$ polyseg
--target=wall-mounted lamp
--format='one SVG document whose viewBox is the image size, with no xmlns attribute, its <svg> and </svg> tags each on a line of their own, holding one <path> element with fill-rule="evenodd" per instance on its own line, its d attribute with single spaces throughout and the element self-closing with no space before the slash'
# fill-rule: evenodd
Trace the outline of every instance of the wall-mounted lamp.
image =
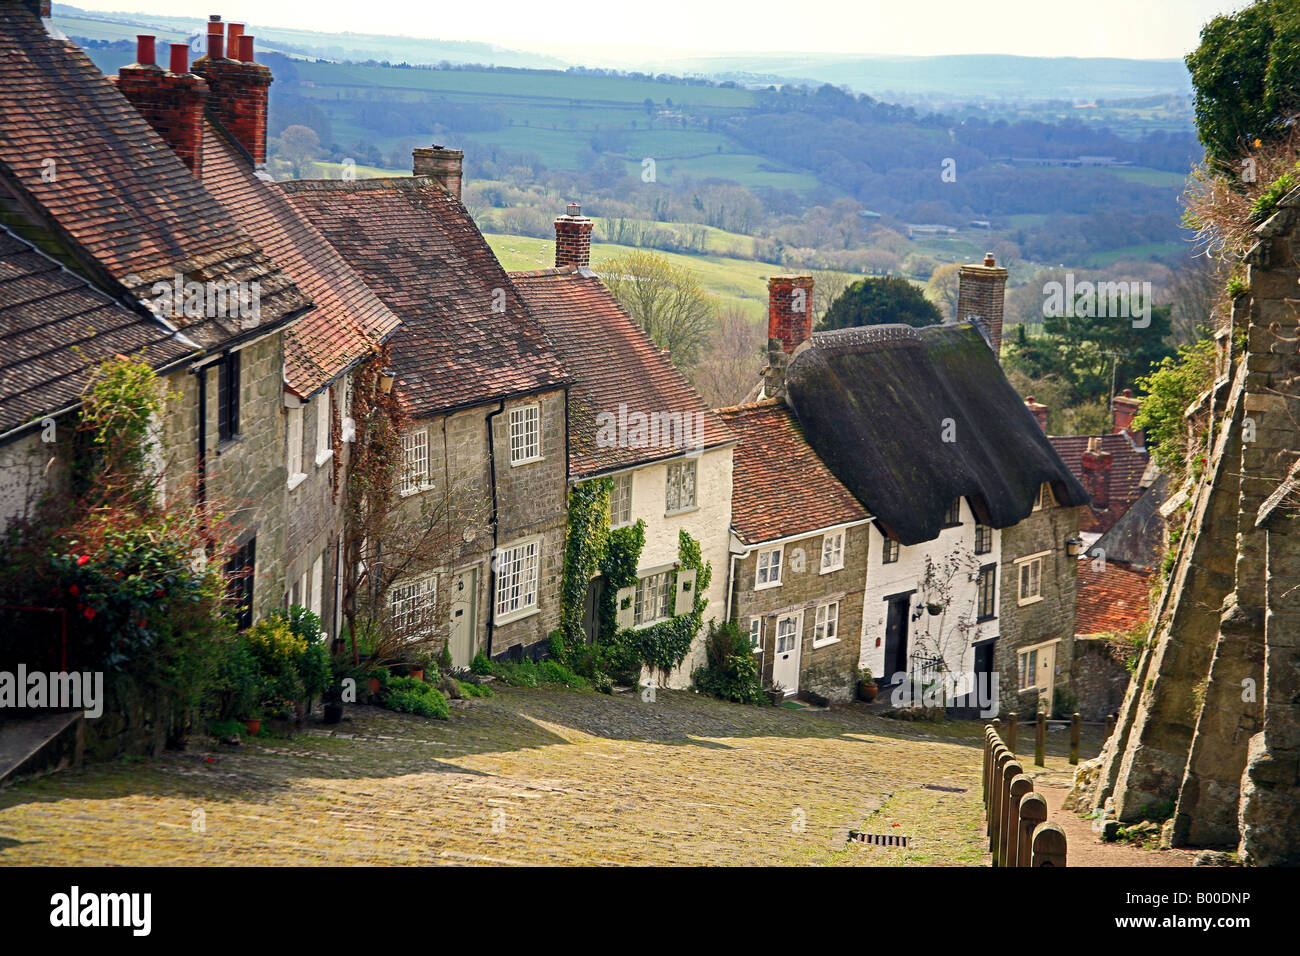
<svg viewBox="0 0 1300 956">
<path fill-rule="evenodd" d="M 378 381 L 380 392 L 386 395 L 391 392 L 395 379 L 395 375 L 392 369 L 385 369 L 380 371 Z"/>
<path fill-rule="evenodd" d="M 1084 541 L 1079 537 L 1073 537 L 1065 540 L 1065 547 L 1067 555 L 1072 558 L 1078 558 L 1082 553 L 1084 549 Z"/>
</svg>

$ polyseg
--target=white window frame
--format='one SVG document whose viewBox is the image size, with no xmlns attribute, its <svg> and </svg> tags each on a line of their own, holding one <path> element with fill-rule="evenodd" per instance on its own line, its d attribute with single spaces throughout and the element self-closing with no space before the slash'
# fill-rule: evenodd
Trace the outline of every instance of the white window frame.
<svg viewBox="0 0 1300 956">
<path fill-rule="evenodd" d="M 797 649 L 801 650 L 803 611 L 780 615 L 776 620 L 774 635 L 774 654 L 791 653 Z M 790 634 L 793 638 L 793 644 L 785 651 L 781 650 L 781 625 L 786 622 L 791 622 L 792 626 Z"/>
<path fill-rule="evenodd" d="M 881 565 L 898 563 L 901 559 L 901 542 L 882 534 L 882 541 L 883 539 Z M 889 557 L 892 550 L 894 556 L 891 560 Z"/>
<path fill-rule="evenodd" d="M 311 570 L 311 577 L 309 593 L 309 609 L 319 618 L 324 619 L 323 610 L 323 585 L 325 562 L 325 552 L 321 551 L 314 560 Z"/>
<path fill-rule="evenodd" d="M 1045 569 L 1045 559 L 1051 554 L 1049 550 L 1017 558 L 1013 563 L 1016 568 L 1017 578 L 1017 606 L 1026 606 L 1043 600 L 1043 576 Z M 1026 595 L 1026 577 L 1028 573 L 1031 583 L 1036 584 L 1037 591 Z M 1036 578 L 1033 570 L 1036 566 Z"/>
<path fill-rule="evenodd" d="M 406 641 L 414 640 L 427 636 L 433 629 L 432 613 L 436 607 L 437 593 L 437 572 L 430 572 L 412 578 L 404 582 L 395 584 L 389 590 L 389 607 L 394 631 Z M 430 618 L 423 627 L 408 633 L 407 628 L 417 616 L 429 612 Z"/>
<path fill-rule="evenodd" d="M 783 545 L 775 548 L 760 550 L 756 554 L 754 591 L 782 586 L 783 558 Z M 772 575 L 775 568 L 775 576 Z"/>
<path fill-rule="evenodd" d="M 307 476 L 304 470 L 303 455 L 304 438 L 303 433 L 304 412 L 302 406 L 287 408 L 287 482 L 289 489 L 296 488 Z"/>
<path fill-rule="evenodd" d="M 839 642 L 838 615 L 840 604 L 838 600 L 817 606 L 815 613 L 815 623 L 813 635 L 813 647 L 816 648 L 830 645 Z"/>
<path fill-rule="evenodd" d="M 665 474 L 665 516 L 683 513 L 697 509 L 698 505 L 698 474 L 697 459 L 692 457 L 668 462 Z M 690 475 L 690 502 L 683 501 L 684 480 L 677 475 L 684 475 L 687 471 Z M 674 488 L 677 492 L 677 505 L 673 505 Z"/>
<path fill-rule="evenodd" d="M 327 387 L 316 397 L 316 441 L 315 464 L 318 468 L 328 461 L 333 455 L 331 428 L 332 424 L 332 400 L 331 389 Z"/>
<path fill-rule="evenodd" d="M 764 635 L 763 620 L 762 616 L 755 616 L 750 619 L 749 626 L 749 635 L 752 652 L 757 655 L 761 655 L 764 651 L 763 642 Z"/>
<path fill-rule="evenodd" d="M 634 479 L 632 471 L 613 474 L 612 479 L 614 485 L 610 497 L 610 528 L 616 528 L 628 526 L 632 523 L 632 510 Z M 615 511 L 616 501 L 615 495 L 619 492 L 620 481 L 626 484 L 625 496 L 620 496 L 620 500 L 625 497 L 626 507 L 626 518 L 620 518 L 619 511 Z"/>
<path fill-rule="evenodd" d="M 542 549 L 542 539 L 540 535 L 499 548 L 496 554 L 496 592 L 493 597 L 494 622 L 501 625 L 538 612 L 538 595 L 540 580 Z"/>
<path fill-rule="evenodd" d="M 1036 646 L 1018 651 L 1017 656 L 1018 673 L 1017 678 L 1017 691 L 1022 692 L 1031 691 L 1039 689 L 1036 684 L 1037 662 L 1037 653 L 1040 647 Z"/>
<path fill-rule="evenodd" d="M 845 568 L 845 532 L 842 530 L 837 532 L 830 532 L 823 535 L 822 542 L 821 562 L 820 573 L 828 573 Z M 828 564 L 828 545 L 832 545 L 829 556 L 832 563 Z"/>
<path fill-rule="evenodd" d="M 1044 481 L 1040 486 L 1032 511 L 1039 511 L 1046 507 L 1052 507 L 1055 503 L 1054 497 L 1051 491 L 1050 483 Z"/>
<path fill-rule="evenodd" d="M 405 432 L 401 435 L 402 459 L 400 477 L 400 495 L 404 497 L 426 490 L 430 487 L 429 476 L 429 438 L 427 429 L 422 426 Z M 423 472 L 419 467 L 422 461 Z"/>
<path fill-rule="evenodd" d="M 510 407 L 509 414 L 510 442 L 510 462 L 512 466 L 519 466 L 542 460 L 541 425 L 541 407 L 539 402 Z"/>
<path fill-rule="evenodd" d="M 655 569 L 639 576 L 634 592 L 633 601 L 633 627 L 638 628 L 649 627 L 673 617 L 675 608 L 675 568 L 670 567 Z M 649 600 L 656 602 L 650 609 L 654 615 L 647 617 L 643 609 Z"/>
</svg>

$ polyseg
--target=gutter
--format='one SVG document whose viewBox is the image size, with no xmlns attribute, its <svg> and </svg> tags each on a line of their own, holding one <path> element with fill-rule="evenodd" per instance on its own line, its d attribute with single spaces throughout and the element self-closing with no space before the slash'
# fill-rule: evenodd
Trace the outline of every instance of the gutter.
<svg viewBox="0 0 1300 956">
<path fill-rule="evenodd" d="M 497 483 L 496 478 L 496 461 L 493 428 L 495 418 L 505 411 L 505 400 L 501 399 L 497 408 L 486 416 L 488 445 L 491 500 L 492 555 L 489 565 L 488 588 L 487 594 L 490 604 L 488 617 L 486 655 L 491 660 L 496 614 L 495 596 L 499 535 Z"/>
</svg>

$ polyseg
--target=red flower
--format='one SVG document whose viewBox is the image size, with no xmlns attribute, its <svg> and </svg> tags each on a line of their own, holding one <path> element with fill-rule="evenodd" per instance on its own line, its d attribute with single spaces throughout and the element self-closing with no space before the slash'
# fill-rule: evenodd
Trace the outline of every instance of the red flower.
<svg viewBox="0 0 1300 956">
<path fill-rule="evenodd" d="M 69 593 L 73 596 L 79 596 L 79 587 L 75 584 L 69 587 Z"/>
<path fill-rule="evenodd" d="M 91 607 L 87 607 L 84 612 L 84 615 L 87 620 L 92 620 L 97 613 L 95 609 Z"/>
<path fill-rule="evenodd" d="M 77 566 L 83 566 L 91 560 L 90 555 L 81 555 L 77 560 Z"/>
<path fill-rule="evenodd" d="M 160 588 L 155 591 L 154 596 L 160 598 L 164 596 L 166 592 Z"/>
</svg>

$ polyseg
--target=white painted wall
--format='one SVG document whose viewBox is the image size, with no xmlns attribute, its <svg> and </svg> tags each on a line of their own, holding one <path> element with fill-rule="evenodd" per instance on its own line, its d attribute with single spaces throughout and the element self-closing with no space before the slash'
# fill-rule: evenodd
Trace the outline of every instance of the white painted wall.
<svg viewBox="0 0 1300 956">
<path fill-rule="evenodd" d="M 732 483 L 733 446 L 703 451 L 697 458 L 697 506 L 695 510 L 669 516 L 665 515 L 667 463 L 656 463 L 635 469 L 633 475 L 631 521 L 645 521 L 646 542 L 637 568 L 641 572 L 678 561 L 679 530 L 684 530 L 700 543 L 703 559 L 712 564 L 712 579 L 706 595 L 708 602 L 704 620 L 721 620 L 725 612 L 725 599 L 730 560 L 729 555 Z M 668 676 L 668 687 L 680 689 L 689 686 L 691 672 L 704 662 L 704 638 L 707 632 L 707 622 L 683 663 Z"/>
<path fill-rule="evenodd" d="M 57 477 L 50 461 L 56 457 L 56 448 L 60 447 L 58 442 L 48 443 L 42 442 L 42 431 L 38 429 L 21 438 L 0 447 L 0 530 L 4 529 L 12 520 L 31 516 L 32 510 L 44 493 L 52 490 Z M 63 425 L 55 435 L 66 434 L 68 439 L 62 446 L 71 449 L 71 425 Z"/>
<path fill-rule="evenodd" d="M 881 564 L 884 536 L 874 523 L 869 530 L 869 557 L 864 598 L 860 667 L 868 667 L 878 679 L 891 680 L 893 675 L 885 675 L 885 642 L 888 606 L 884 597 L 915 589 L 912 609 L 921 601 L 927 555 L 940 567 L 948 556 L 958 550 L 973 557 L 976 566 L 993 563 L 1001 564 L 1001 532 L 994 528 L 992 535 L 992 551 L 974 556 L 976 520 L 965 499 L 961 504 L 962 525 L 941 531 L 936 539 L 913 546 L 901 545 L 897 563 Z M 934 617 L 924 610 L 918 619 L 909 621 L 908 653 L 935 653 L 940 647 L 949 670 L 955 674 L 970 672 L 974 665 L 973 644 L 998 635 L 998 618 L 977 625 L 966 638 L 953 629 L 962 618 L 973 621 L 977 615 L 978 577 L 960 573 L 952 579 L 952 601 L 946 613 Z M 957 693 L 964 693 L 970 688 L 962 683 Z M 994 606 L 997 613 L 1000 596 L 995 594 Z"/>
</svg>

